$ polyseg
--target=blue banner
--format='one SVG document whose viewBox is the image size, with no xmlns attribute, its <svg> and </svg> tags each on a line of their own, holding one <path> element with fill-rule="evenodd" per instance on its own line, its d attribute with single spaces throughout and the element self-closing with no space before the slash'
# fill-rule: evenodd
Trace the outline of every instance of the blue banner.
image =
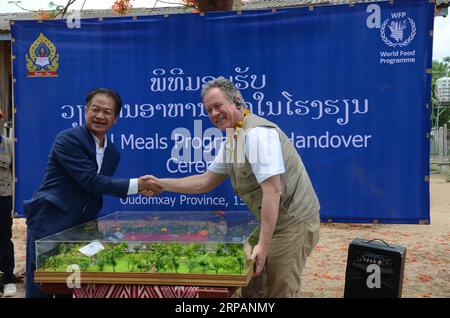
<svg viewBox="0 0 450 318">
<path fill-rule="evenodd" d="M 33 21 L 17 21 L 12 25 L 15 117 L 15 159 L 16 167 L 15 210 L 22 216 L 22 201 L 31 197 L 41 181 L 54 137 L 62 130 L 84 124 L 84 97 L 92 88 L 107 87 L 117 90 L 122 97 L 124 104 L 119 120 L 110 133 L 110 140 L 118 147 L 122 157 L 116 177 L 130 177 L 151 174 L 161 177 L 181 177 L 204 172 L 217 152 L 222 134 L 212 126 L 203 107 L 200 95 L 201 86 L 213 77 L 223 76 L 231 79 L 240 89 L 251 111 L 278 124 L 291 139 L 304 162 L 321 203 L 322 221 L 344 222 L 429 223 L 429 110 L 432 54 L 433 4 L 425 0 L 357 4 L 271 10 L 217 13 L 94 19 L 84 19 L 76 26 L 65 20 Z M 204 195 L 184 195 L 165 193 L 158 197 L 131 196 L 125 199 L 106 198 L 102 213 L 120 210 L 246 210 L 228 181 L 212 192 Z"/>
</svg>

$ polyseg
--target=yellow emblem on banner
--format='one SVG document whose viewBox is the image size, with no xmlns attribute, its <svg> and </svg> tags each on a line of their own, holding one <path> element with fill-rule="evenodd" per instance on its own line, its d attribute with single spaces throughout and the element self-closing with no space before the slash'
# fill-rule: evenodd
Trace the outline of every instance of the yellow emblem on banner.
<svg viewBox="0 0 450 318">
<path fill-rule="evenodd" d="M 26 54 L 27 67 L 28 71 L 28 77 L 53 77 L 58 76 L 56 72 L 59 66 L 58 60 L 59 56 L 56 51 L 56 49 L 52 42 L 45 36 L 41 32 L 39 37 L 34 41 L 29 50 L 29 54 L 30 55 Z"/>
</svg>

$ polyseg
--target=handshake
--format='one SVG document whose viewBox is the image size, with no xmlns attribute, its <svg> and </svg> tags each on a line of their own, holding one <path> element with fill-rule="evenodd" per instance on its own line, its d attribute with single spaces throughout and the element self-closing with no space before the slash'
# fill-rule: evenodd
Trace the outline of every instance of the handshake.
<svg viewBox="0 0 450 318">
<path fill-rule="evenodd" d="M 164 189 L 164 187 L 160 181 L 155 177 L 151 175 L 146 175 L 138 178 L 138 192 L 141 194 L 149 196 L 157 195 L 161 193 Z"/>
</svg>

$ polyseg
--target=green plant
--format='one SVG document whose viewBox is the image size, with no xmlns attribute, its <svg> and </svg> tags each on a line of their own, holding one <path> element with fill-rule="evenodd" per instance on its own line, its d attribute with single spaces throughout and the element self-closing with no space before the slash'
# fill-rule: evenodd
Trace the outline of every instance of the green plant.
<svg viewBox="0 0 450 318">
<path fill-rule="evenodd" d="M 108 250 L 105 252 L 105 256 L 106 262 L 110 264 L 112 266 L 113 272 L 115 272 L 115 268 L 117 265 L 118 250 L 113 247 L 112 249 Z"/>
<path fill-rule="evenodd" d="M 155 261 L 154 265 L 157 271 L 160 272 L 164 271 L 167 265 L 167 261 L 165 257 L 160 255 Z"/>
<path fill-rule="evenodd" d="M 242 255 L 238 255 L 236 258 L 237 266 L 238 266 L 239 274 L 243 274 L 242 273 L 245 267 L 245 259 Z"/>
<path fill-rule="evenodd" d="M 90 260 L 88 259 L 82 259 L 79 263 L 80 268 L 83 272 L 87 271 L 88 268 L 90 264 Z"/>
<path fill-rule="evenodd" d="M 186 252 L 185 250 L 186 255 L 190 258 L 193 258 L 198 257 L 196 256 L 200 254 L 200 244 L 196 243 L 190 243 L 186 248 Z"/>
<path fill-rule="evenodd" d="M 233 256 L 237 256 L 239 253 L 241 249 L 241 245 L 237 244 L 229 244 L 227 247 L 227 254 Z"/>
<path fill-rule="evenodd" d="M 106 266 L 106 260 L 104 256 L 103 255 L 99 255 L 97 259 L 97 260 L 96 264 L 100 272 L 101 270 L 101 273 L 104 269 L 105 264 Z"/>
<path fill-rule="evenodd" d="M 218 243 L 217 245 L 216 243 L 216 254 L 217 256 L 221 256 L 226 255 L 226 245 L 222 243 Z"/>
<path fill-rule="evenodd" d="M 139 262 L 138 263 L 136 266 L 139 272 L 146 272 L 150 270 L 147 270 L 147 267 L 145 263 Z"/>
<path fill-rule="evenodd" d="M 447 182 L 450 182 L 450 170 L 448 169 L 447 168 L 444 172 L 444 177 Z"/>
<path fill-rule="evenodd" d="M 144 262 L 140 264 L 142 269 L 145 271 L 151 271 L 152 266 L 154 258 L 154 256 L 149 252 L 143 252 L 141 255 L 143 261 Z"/>
<path fill-rule="evenodd" d="M 139 263 L 139 262 L 136 256 L 134 255 L 129 255 L 127 264 L 128 268 L 131 272 L 134 272 L 135 269 Z"/>
<path fill-rule="evenodd" d="M 235 259 L 232 257 L 226 257 L 222 265 L 222 266 L 226 271 L 234 273 L 237 272 L 236 263 Z"/>
<path fill-rule="evenodd" d="M 49 267 L 53 268 L 54 271 L 57 271 L 57 269 L 61 264 L 62 263 L 61 259 L 57 256 L 49 256 L 47 260 L 47 266 L 43 266 L 45 267 Z"/>
<path fill-rule="evenodd" d="M 61 270 L 63 265 L 78 264 L 82 271 L 103 271 L 152 272 L 195 273 L 210 273 L 241 274 L 245 266 L 246 258 L 241 244 L 233 243 L 226 243 L 204 244 L 196 243 L 184 244 L 177 242 L 166 242 L 162 243 L 148 243 L 145 249 L 140 245 L 123 243 L 117 244 L 105 244 L 105 249 L 101 251 L 91 258 L 81 254 L 78 249 L 84 245 L 78 244 L 69 244 L 63 243 L 57 246 L 58 255 L 50 256 L 42 256 L 43 268 L 56 271 Z"/>
<path fill-rule="evenodd" d="M 222 264 L 220 259 L 216 258 L 212 258 L 211 261 L 211 265 L 214 270 L 217 275 L 219 271 L 222 267 Z"/>
<path fill-rule="evenodd" d="M 60 243 L 58 247 L 59 253 L 60 254 L 66 255 L 66 254 L 68 251 L 68 246 L 64 243 Z"/>
<path fill-rule="evenodd" d="M 439 174 L 439 168 L 437 164 L 430 164 L 430 174 Z"/>
<path fill-rule="evenodd" d="M 210 267 L 211 264 L 210 263 L 206 255 L 202 255 L 198 263 L 203 273 L 207 273 L 206 272 Z"/>
<path fill-rule="evenodd" d="M 175 244 L 170 244 L 169 253 L 173 254 L 174 256 L 179 257 L 182 255 L 183 251 L 183 245 L 179 243 L 173 243 Z"/>
<path fill-rule="evenodd" d="M 198 264 L 197 260 L 192 258 L 188 258 L 187 262 L 186 260 L 186 265 L 188 269 L 189 273 L 193 273 L 192 272 L 194 269 Z"/>
<path fill-rule="evenodd" d="M 170 260 L 170 265 L 171 263 L 172 267 L 175 271 L 175 273 L 178 273 L 178 270 L 180 266 L 180 264 L 179 260 L 177 256 L 173 255 L 174 256 L 171 256 L 169 260 Z"/>
<path fill-rule="evenodd" d="M 431 126 L 441 126 L 447 123 L 450 119 L 450 112 L 443 112 L 439 117 L 439 122 L 435 122 L 437 121 L 439 109 L 438 108 L 439 103 L 437 98 L 436 85 L 437 80 L 442 77 L 446 77 L 450 76 L 450 56 L 447 56 L 440 61 L 436 60 L 432 60 L 432 92 L 431 96 L 432 104 L 432 112 L 430 118 L 431 122 Z"/>
</svg>

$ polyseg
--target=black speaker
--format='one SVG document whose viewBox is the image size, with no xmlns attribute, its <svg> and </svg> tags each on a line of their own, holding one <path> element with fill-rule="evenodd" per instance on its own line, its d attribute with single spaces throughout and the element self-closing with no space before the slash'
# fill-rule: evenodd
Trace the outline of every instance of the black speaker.
<svg viewBox="0 0 450 318">
<path fill-rule="evenodd" d="M 402 293 L 403 277 L 406 254 L 406 248 L 399 245 L 388 244 L 382 240 L 367 240 L 355 238 L 349 246 L 345 282 L 344 298 L 400 298 Z"/>
</svg>

